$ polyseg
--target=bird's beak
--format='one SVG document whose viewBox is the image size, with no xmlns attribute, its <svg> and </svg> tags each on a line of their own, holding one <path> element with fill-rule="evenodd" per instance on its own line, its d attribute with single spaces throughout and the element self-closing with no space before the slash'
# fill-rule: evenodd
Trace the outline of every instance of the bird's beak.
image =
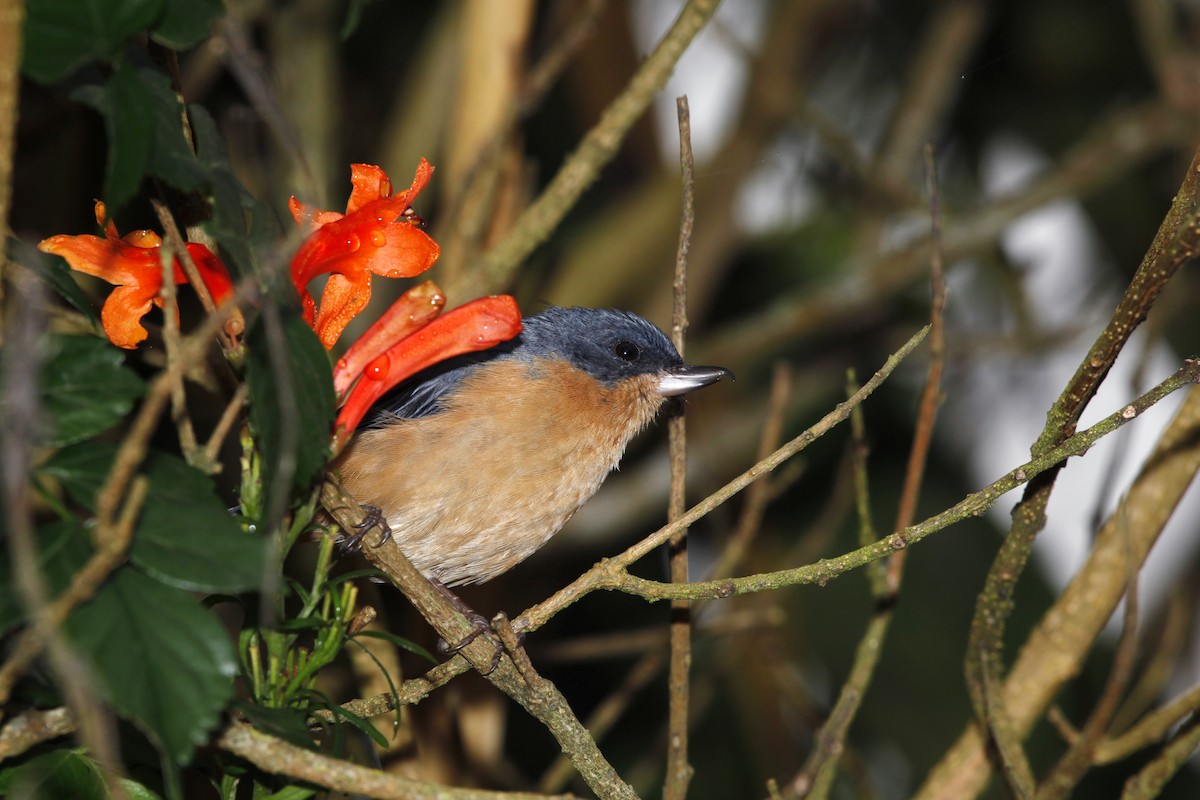
<svg viewBox="0 0 1200 800">
<path fill-rule="evenodd" d="M 725 377 L 734 378 L 733 373 L 721 367 L 681 365 L 667 369 L 659 373 L 660 379 L 657 389 L 658 393 L 665 397 L 681 395 L 696 389 L 716 382 Z"/>
</svg>

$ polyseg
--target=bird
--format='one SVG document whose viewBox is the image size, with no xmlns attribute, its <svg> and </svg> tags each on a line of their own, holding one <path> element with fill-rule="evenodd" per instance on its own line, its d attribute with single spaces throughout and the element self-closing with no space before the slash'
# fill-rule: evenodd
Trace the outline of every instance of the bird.
<svg viewBox="0 0 1200 800">
<path fill-rule="evenodd" d="M 523 320 L 523 331 L 515 338 L 487 350 L 449 359 L 410 378 L 378 402 L 334 464 L 346 489 L 390 529 L 378 546 L 397 546 L 422 574 L 445 587 L 483 583 L 509 570 L 543 546 L 600 487 L 608 474 L 617 467 L 629 441 L 652 421 L 667 400 L 734 375 L 724 368 L 686 365 L 666 334 L 647 320 L 631 312 L 577 307 L 550 307 Z"/>
</svg>

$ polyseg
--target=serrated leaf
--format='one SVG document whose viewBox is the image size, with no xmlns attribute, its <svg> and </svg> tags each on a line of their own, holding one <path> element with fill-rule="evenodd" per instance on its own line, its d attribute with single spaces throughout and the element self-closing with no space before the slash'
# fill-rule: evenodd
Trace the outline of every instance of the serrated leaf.
<svg viewBox="0 0 1200 800">
<path fill-rule="evenodd" d="M 138 565 L 163 582 L 191 591 L 234 592 L 256 588 L 261 582 L 265 544 L 260 537 L 246 534 L 218 497 L 210 478 L 173 455 L 155 452 L 148 459 L 149 490 L 135 534 L 130 556 Z M 117 448 L 110 443 L 84 442 L 61 449 L 43 464 L 39 472 L 58 481 L 74 500 L 90 510 L 95 508 L 96 496 L 111 466 Z"/>
<path fill-rule="evenodd" d="M 49 522 L 37 528 L 36 542 L 38 546 L 37 563 L 50 596 L 57 596 L 65 588 L 72 577 L 87 561 L 93 553 L 91 542 L 81 523 L 73 520 Z M 7 547 L 0 550 L 0 636 L 26 621 L 24 609 L 16 593 L 15 581 Z"/>
<path fill-rule="evenodd" d="M 66 77 L 83 64 L 93 60 L 112 60 L 121 54 L 128 40 L 148 27 L 163 14 L 163 0 L 28 0 L 23 35 L 22 70 L 33 79 L 43 83 L 53 83 Z"/>
<path fill-rule="evenodd" d="M 73 277 L 73 273 L 62 257 L 38 251 L 33 245 L 13 237 L 9 242 L 10 251 L 15 255 L 15 260 L 35 273 L 50 287 L 88 319 L 100 331 L 100 321 L 89 298 Z"/>
<path fill-rule="evenodd" d="M 108 144 L 104 199 L 112 210 L 119 209 L 136 193 L 143 177 L 152 174 L 181 191 L 198 190 L 203 184 L 203 172 L 183 134 L 181 102 L 172 89 L 168 77 L 153 70 L 137 68 L 122 62 L 103 86 L 86 87 L 74 93 L 77 99 L 97 109 L 104 118 Z"/>
<path fill-rule="evenodd" d="M 89 603 L 79 608 L 68 620 L 64 628 L 77 650 L 93 665 L 101 688 L 119 714 L 134 721 L 162 752 L 176 764 L 187 764 L 196 746 L 203 743 L 220 718 L 220 712 L 233 695 L 232 680 L 237 670 L 236 658 L 226 634 L 216 618 L 185 592 L 165 585 L 129 567 L 117 570 Z"/>
<path fill-rule="evenodd" d="M 247 380 L 250 402 L 250 418 L 262 455 L 265 486 L 271 491 L 276 491 L 276 476 L 290 472 L 290 481 L 279 489 L 289 491 L 308 487 L 325 464 L 329 450 L 329 433 L 334 416 L 335 400 L 329 358 L 316 336 L 295 309 L 267 308 L 248 335 Z M 277 314 L 277 336 L 271 335 L 269 314 Z M 273 507 L 269 496 L 266 508 Z"/>
<path fill-rule="evenodd" d="M 136 530 L 131 556 L 135 563 L 165 583 L 191 590 L 232 592 L 253 589 L 261 583 L 264 560 L 264 542 L 261 537 L 245 533 L 217 496 L 211 478 L 174 456 L 155 452 L 149 463 L 150 486 L 144 508 Z"/>
<path fill-rule="evenodd" d="M 155 41 L 175 49 L 186 49 L 192 47 L 207 38 L 215 21 L 224 11 L 221 0 L 166 0 L 163 16 L 152 29 L 151 36 Z"/>
<path fill-rule="evenodd" d="M 124 367 L 124 352 L 99 338 L 79 336 L 57 336 L 50 339 L 50 355 L 43 367 L 42 390 L 42 408 L 52 423 L 47 445 L 63 445 L 89 438 L 105 431 L 117 423 L 132 407 L 134 400 L 142 395 L 144 388 L 142 381 L 129 369 Z"/>
<path fill-rule="evenodd" d="M 20 765 L 0 770 L 0 794 L 7 797 L 51 798 L 71 798 L 75 800 L 107 800 L 109 795 L 103 775 L 98 765 L 82 750 L 60 749 L 39 755 Z M 121 779 L 120 784 L 126 796 L 132 800 L 157 800 L 158 795 L 140 783 L 127 779 Z"/>
</svg>

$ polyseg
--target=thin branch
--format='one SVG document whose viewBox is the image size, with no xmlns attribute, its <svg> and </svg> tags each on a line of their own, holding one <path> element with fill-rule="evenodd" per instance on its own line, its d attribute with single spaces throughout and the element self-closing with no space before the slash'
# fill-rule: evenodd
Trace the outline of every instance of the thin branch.
<svg viewBox="0 0 1200 800">
<path fill-rule="evenodd" d="M 1122 697 L 1132 675 L 1137 650 L 1138 614 L 1138 570 L 1132 566 L 1133 560 L 1129 557 L 1130 571 L 1122 632 L 1117 646 L 1113 664 L 1105 687 L 1091 714 L 1068 749 L 1038 788 L 1035 800 L 1059 800 L 1068 796 L 1094 762 L 1094 756 L 1099 743 L 1117 711 Z M 1122 516 L 1117 523 L 1123 527 L 1128 543 L 1128 519 Z"/>
<path fill-rule="evenodd" d="M 1200 745 L 1200 718 L 1196 718 L 1173 738 L 1163 749 L 1160 755 L 1144 766 L 1138 773 L 1127 780 L 1121 795 L 1121 800 L 1150 800 L 1159 796 L 1163 787 L 1187 762 Z"/>
<path fill-rule="evenodd" d="M 1133 726 L 1119 736 L 1100 743 L 1096 750 L 1095 757 L 1095 764 L 1107 764 L 1121 759 L 1162 739 L 1169 731 L 1188 716 L 1200 712 L 1200 686 L 1197 686 L 1158 709 L 1146 715 Z"/>
<path fill-rule="evenodd" d="M 527 610 L 514 621 L 515 628 L 522 631 L 536 630 L 561 610 L 591 591 L 602 588 L 615 588 L 614 581 L 627 567 L 663 544 L 675 531 L 689 526 L 724 503 L 758 479 L 768 474 L 847 418 L 853 407 L 865 400 L 920 343 L 929 331 L 927 325 L 890 357 L 853 398 L 839 405 L 818 422 L 698 504 L 677 520 L 666 525 L 617 556 L 603 561 L 543 602 Z M 688 587 L 700 584 L 677 587 L 680 592 L 687 592 Z M 729 594 L 718 593 L 712 596 L 725 597 Z"/>
<path fill-rule="evenodd" d="M 1150 247 L 1111 318 L 1048 413 L 1046 425 L 1031 450 L 1036 458 L 1067 439 L 1134 329 L 1140 324 L 1164 287 L 1182 265 L 1196 256 L 1200 245 L 1200 149 L 1195 154 L 1176 197 Z M 1009 764 L 1020 744 L 1010 722 L 1000 685 L 1003 679 L 1002 648 L 1007 620 L 1015 605 L 1015 587 L 1026 566 L 1036 536 L 1045 525 L 1045 511 L 1060 467 L 1056 466 L 1029 484 L 1023 498 L 1013 511 L 1013 523 L 992 565 L 977 600 L 967 648 L 966 671 L 968 689 L 976 715 L 989 730 Z"/>
<path fill-rule="evenodd" d="M 942 254 L 948 264 L 990 246 L 1013 221 L 1030 211 L 1064 197 L 1086 195 L 1138 163 L 1179 141 L 1193 142 L 1193 134 L 1177 113 L 1162 102 L 1152 102 L 1109 117 L 1062 157 L 1057 166 L 1020 191 L 996 199 L 969 215 L 948 216 Z M 757 354 L 779 348 L 829 326 L 862 314 L 908 287 L 924 273 L 930 261 L 931 245 L 929 237 L 921 237 L 889 253 L 864 255 L 843 266 L 846 279 L 817 292 L 809 290 L 780 298 L 746 319 L 720 329 L 708 339 L 703 358 L 714 363 L 740 363 Z"/>
<path fill-rule="evenodd" d="M 529 618 L 541 620 L 546 613 L 543 606 L 560 604 L 559 596 L 570 591 L 571 596 L 599 589 L 616 590 L 652 601 L 668 600 L 677 598 L 700 599 L 724 598 L 788 586 L 815 583 L 822 586 L 845 573 L 919 542 L 928 536 L 967 518 L 981 515 L 1003 495 L 1063 463 L 1067 458 L 1084 453 L 1100 439 L 1133 420 L 1174 391 L 1200 381 L 1200 360 L 1188 360 L 1182 368 L 1142 396 L 1083 431 L 1077 433 L 1049 452 L 1013 470 L 983 489 L 969 495 L 951 507 L 921 522 L 886 536 L 870 545 L 809 565 L 742 577 L 691 583 L 683 586 L 640 578 L 626 572 L 626 556 L 639 545 L 619 557 L 602 562 L 558 595 L 525 613 Z M 695 507 L 685 518 L 691 520 L 701 509 L 709 510 L 707 501 Z M 670 530 L 669 524 L 641 544 L 651 540 Z M 720 489 L 710 500 L 725 491 Z"/>
<path fill-rule="evenodd" d="M 344 759 L 335 758 L 284 742 L 242 723 L 234 722 L 215 741 L 219 747 L 248 761 L 268 772 L 295 778 L 346 794 L 366 796 L 383 800 L 498 800 L 548 800 L 558 798 L 565 800 L 574 796 L 520 792 L 504 792 L 452 787 L 407 778 L 354 764 Z"/>
<path fill-rule="evenodd" d="M 162 275 L 162 287 L 160 291 L 164 315 L 163 336 L 168 365 L 177 357 L 180 343 L 180 319 L 173 265 L 176 249 L 179 245 L 175 239 L 168 237 L 164 246 L 159 249 L 159 258 Z M 182 452 L 188 463 L 194 465 L 198 447 L 194 427 L 187 411 L 184 376 L 180 373 L 170 388 L 171 402 L 171 417 L 178 433 Z M 160 218 L 171 216 L 161 201 L 153 201 L 157 212 L 161 209 Z"/>
<path fill-rule="evenodd" d="M 588 186 L 593 183 L 602 167 L 612 159 L 625 136 L 666 82 L 683 52 L 716 11 L 720 0 L 689 0 L 668 32 L 638 69 L 621 95 L 610 104 L 597 123 L 584 137 L 543 192 L 518 218 L 504 240 L 485 255 L 475 278 L 482 285 L 476 288 L 489 289 L 505 285 L 517 267 L 554 231 Z M 461 287 L 447 287 L 456 293 Z"/>
<path fill-rule="evenodd" d="M 663 795 L 666 800 L 683 800 L 694 771 L 688 761 L 688 745 L 692 610 L 688 601 L 682 599 L 671 604 L 668 736 L 667 764 Z M 673 283 L 672 339 L 679 354 L 683 357 L 687 326 L 687 261 L 694 218 L 694 173 L 688 101 L 686 95 L 676 99 L 680 142 L 680 161 L 682 177 L 682 205 L 679 238 Z M 669 443 L 671 467 L 671 486 L 667 520 L 675 522 L 686 510 L 686 426 L 681 404 L 669 420 Z M 667 544 L 670 560 L 671 582 L 683 584 L 688 582 L 687 528 L 680 528 L 670 538 Z"/>
<path fill-rule="evenodd" d="M 1098 533 L 1086 562 L 1029 634 L 1004 685 L 1006 706 L 1015 732 L 1024 738 L 1063 685 L 1080 673 L 1087 656 L 1125 591 L 1130 567 L 1142 563 L 1200 468 L 1200 390 L 1192 389 L 1163 434 L 1117 510 Z M 977 725 L 971 724 L 932 770 L 915 796 L 919 800 L 960 800 L 976 796 L 990 777 L 985 738 Z M 1132 543 L 1116 522 L 1125 514 Z"/>
</svg>

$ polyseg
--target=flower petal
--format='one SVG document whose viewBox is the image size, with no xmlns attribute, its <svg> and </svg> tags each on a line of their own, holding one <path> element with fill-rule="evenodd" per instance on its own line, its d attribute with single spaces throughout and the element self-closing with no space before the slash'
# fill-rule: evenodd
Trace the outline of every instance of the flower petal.
<svg viewBox="0 0 1200 800">
<path fill-rule="evenodd" d="M 367 365 L 360 380 L 351 391 L 337 418 L 332 452 L 339 453 L 371 406 L 390 389 L 421 370 L 454 356 L 490 348 L 519 334 L 523 328 L 519 310 L 513 297 L 504 295 L 480 298 L 441 315 L 394 345 Z"/>
<path fill-rule="evenodd" d="M 141 323 L 141 319 L 150 309 L 151 305 L 157 298 L 161 285 L 151 285 L 147 282 L 143 284 L 129 284 L 115 287 L 103 304 L 101 312 L 101 321 L 106 335 L 113 344 L 124 349 L 135 349 L 139 343 L 147 338 L 148 332 Z"/>
<path fill-rule="evenodd" d="M 375 165 L 365 164 L 351 164 L 351 171 L 352 191 L 347 203 L 346 214 L 351 214 L 357 211 L 368 202 L 375 200 L 390 198 L 393 193 L 392 183 L 383 169 Z"/>
<path fill-rule="evenodd" d="M 371 296 L 370 273 L 364 270 L 357 270 L 343 274 L 335 273 L 331 274 L 325 285 L 320 306 L 317 310 L 315 320 L 310 324 L 327 350 L 332 348 L 353 317 L 366 308 Z"/>
<path fill-rule="evenodd" d="M 61 256 L 66 260 L 71 269 L 103 279 L 115 285 L 138 283 L 145 279 L 148 270 L 160 269 L 157 250 L 138 248 L 119 239 L 102 238 L 87 234 L 74 236 L 62 234 L 44 239 L 38 246 L 39 250 Z M 161 274 L 158 279 L 161 285 Z"/>
<path fill-rule="evenodd" d="M 411 288 L 398 298 L 387 311 L 360 336 L 336 364 L 334 372 L 334 388 L 339 397 L 343 396 L 350 387 L 362 374 L 364 369 L 392 346 L 426 324 L 440 313 L 445 304 L 446 300 L 439 287 L 431 281 L 426 281 Z"/>
</svg>

